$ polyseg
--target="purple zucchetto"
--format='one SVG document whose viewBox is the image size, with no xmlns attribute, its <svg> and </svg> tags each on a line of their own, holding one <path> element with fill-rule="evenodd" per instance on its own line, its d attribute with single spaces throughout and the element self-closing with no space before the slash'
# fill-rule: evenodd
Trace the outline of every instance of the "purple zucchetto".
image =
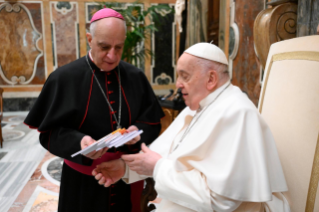
<svg viewBox="0 0 319 212">
<path fill-rule="evenodd" d="M 109 8 L 105 8 L 103 9 L 102 9 L 96 12 L 93 16 L 90 22 L 91 23 L 98 20 L 105 18 L 112 17 L 118 18 L 124 20 L 123 16 L 121 14 L 114 10 Z"/>
</svg>

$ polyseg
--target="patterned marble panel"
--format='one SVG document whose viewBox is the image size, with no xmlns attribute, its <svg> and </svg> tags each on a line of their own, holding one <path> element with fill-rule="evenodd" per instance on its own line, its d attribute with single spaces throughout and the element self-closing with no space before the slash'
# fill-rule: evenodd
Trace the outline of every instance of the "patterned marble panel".
<svg viewBox="0 0 319 212">
<path fill-rule="evenodd" d="M 319 0 L 300 0 L 298 1 L 298 5 L 297 32 L 297 37 L 312 35 L 318 34 L 317 33 L 317 28 L 319 24 Z"/>
<path fill-rule="evenodd" d="M 206 22 L 207 2 L 203 0 L 190 0 L 188 1 L 188 5 L 187 34 L 187 46 L 191 46 L 199 42 L 205 42 L 206 40 Z"/>
<path fill-rule="evenodd" d="M 4 98 L 3 101 L 3 110 L 4 112 L 11 111 L 29 111 L 32 107 L 37 98 Z"/>
<path fill-rule="evenodd" d="M 28 211 L 35 212 L 44 212 L 42 211 L 51 212 L 56 212 L 58 208 L 58 193 L 54 193 L 41 187 L 38 187 L 37 188 L 32 196 L 35 195 L 36 197 L 32 205 L 32 208 Z M 42 191 L 39 192 L 38 189 L 40 188 Z M 28 210 L 25 209 L 23 212 Z"/>
<path fill-rule="evenodd" d="M 43 54 L 42 22 L 41 17 L 41 3 L 6 3 L 8 2 L 0 4 L 0 31 L 4 34 L 0 38 L 0 45 L 3 49 L 0 53 L 0 85 L 14 85 L 37 84 L 43 84 L 45 80 L 45 64 Z"/>
<path fill-rule="evenodd" d="M 22 131 L 18 130 L 9 130 L 3 129 L 3 139 L 6 141 L 12 140 L 16 140 L 21 138 L 26 134 Z"/>
<path fill-rule="evenodd" d="M 48 174 L 54 179 L 60 182 L 61 180 L 62 171 L 63 159 L 61 158 L 57 158 L 55 159 L 48 164 L 47 169 Z"/>
<path fill-rule="evenodd" d="M 175 44 L 175 34 L 176 28 L 175 20 L 173 12 L 168 13 L 165 11 L 157 11 L 161 16 L 162 22 L 161 20 L 162 25 L 158 26 L 158 30 L 152 36 L 152 49 L 154 52 L 155 57 L 152 58 L 151 77 L 153 85 L 167 85 L 175 83 L 175 50 L 176 49 Z M 169 5 L 172 7 L 174 5 Z"/>
<path fill-rule="evenodd" d="M 51 24 L 52 30 L 53 44 L 54 68 L 60 67 L 73 61 L 79 58 L 79 48 L 78 25 L 78 6 L 77 2 L 50 2 L 51 10 Z"/>
<path fill-rule="evenodd" d="M 3 110 L 4 112 L 11 111 L 19 111 L 19 99 L 21 98 L 12 98 L 8 99 L 3 99 Z"/>
<path fill-rule="evenodd" d="M 232 83 L 240 87 L 244 92 L 248 94 L 249 98 L 257 105 L 258 103 L 260 92 L 260 72 L 259 65 L 257 59 L 255 55 L 253 37 L 253 27 L 254 21 L 259 12 L 263 9 L 263 2 L 261 1 L 239 0 L 241 1 L 236 1 L 235 10 L 235 17 L 234 22 L 237 23 L 240 36 L 239 37 L 239 41 L 238 52 L 236 57 L 233 61 Z"/>
</svg>

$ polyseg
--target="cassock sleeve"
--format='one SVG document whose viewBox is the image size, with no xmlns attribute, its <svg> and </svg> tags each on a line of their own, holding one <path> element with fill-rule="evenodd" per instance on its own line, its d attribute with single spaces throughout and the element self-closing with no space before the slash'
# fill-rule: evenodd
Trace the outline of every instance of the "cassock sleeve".
<svg viewBox="0 0 319 212">
<path fill-rule="evenodd" d="M 136 173 L 136 172 L 129 169 L 128 165 L 126 165 L 126 170 L 124 176 L 123 175 L 122 179 L 125 183 L 129 184 L 139 181 L 143 180 L 150 177 L 151 176 L 140 175 Z"/>
<path fill-rule="evenodd" d="M 55 155 L 73 162 L 84 165 L 91 165 L 93 161 L 93 160 L 90 159 L 82 155 L 79 155 L 73 158 L 72 159 L 71 155 L 81 150 L 80 142 L 85 135 L 85 134 L 82 133 L 76 130 L 64 128 L 60 127 L 62 128 L 59 128 L 53 129 L 47 132 L 40 133 L 40 141 L 41 145 L 51 153 Z"/>
<path fill-rule="evenodd" d="M 73 88 L 80 88 L 76 83 L 79 83 L 85 84 L 82 86 L 89 86 L 88 83 L 81 81 L 76 74 L 76 76 L 72 78 L 69 72 L 60 68 L 55 71 L 48 77 L 38 98 L 25 120 L 24 123 L 31 128 L 36 129 L 40 132 L 40 142 L 43 147 L 53 154 L 79 164 L 86 165 L 91 165 L 92 160 L 81 155 L 71 159 L 72 154 L 80 150 L 81 150 L 80 143 L 81 140 L 85 135 L 77 130 L 77 129 L 81 122 L 82 118 L 79 114 L 84 114 L 80 105 L 85 105 L 86 98 L 81 98 L 81 95 L 88 96 L 84 91 L 77 91 Z M 71 78 L 74 80 L 69 80 Z"/>
<path fill-rule="evenodd" d="M 153 177 L 156 183 L 155 185 L 155 189 L 162 198 L 169 200 L 178 204 L 196 211 L 209 212 L 213 210 L 221 212 L 232 211 L 239 207 L 242 202 L 240 201 L 230 199 L 217 194 L 211 191 L 207 185 L 205 176 L 197 170 L 193 169 L 189 171 L 183 171 L 179 172 L 175 170 L 171 160 L 162 158 L 157 163 L 154 169 Z"/>
</svg>

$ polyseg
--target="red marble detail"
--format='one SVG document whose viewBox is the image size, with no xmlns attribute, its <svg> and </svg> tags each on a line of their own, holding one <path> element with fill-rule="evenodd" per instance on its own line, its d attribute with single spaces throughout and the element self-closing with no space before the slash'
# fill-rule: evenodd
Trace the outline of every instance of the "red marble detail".
<svg viewBox="0 0 319 212">
<path fill-rule="evenodd" d="M 254 50 L 253 27 L 255 19 L 258 14 L 263 8 L 263 1 L 240 0 L 242 1 L 236 1 L 235 16 L 235 22 L 237 23 L 239 30 L 239 46 L 237 55 L 233 62 L 233 76 L 232 83 L 240 87 L 242 91 L 246 92 L 255 105 L 257 106 L 259 98 L 260 92 L 260 73 L 259 64 Z"/>
<path fill-rule="evenodd" d="M 77 37 L 78 34 L 77 29 L 77 4 L 72 2 L 73 7 L 69 10 L 65 10 L 65 12 L 62 12 L 64 9 L 58 11 L 55 6 L 56 2 L 51 4 L 52 21 L 54 22 L 55 38 L 55 49 L 57 58 L 57 67 L 60 67 L 73 61 L 78 58 L 77 53 L 77 44 L 78 46 Z"/>
<path fill-rule="evenodd" d="M 24 1 L 23 5 L 25 5 L 29 10 L 31 14 L 35 28 L 43 35 L 44 34 L 42 26 L 42 21 L 43 23 L 42 16 L 42 7 L 40 3 L 25 3 Z M 41 57 L 40 57 L 37 64 L 36 73 L 33 79 L 30 84 L 36 84 L 34 85 L 44 84 L 45 80 L 46 80 L 45 65 L 44 56 L 43 56 Z M 44 38 L 42 38 L 42 39 L 38 41 L 39 48 L 41 48 L 44 52 L 44 47 L 43 47 L 45 40 L 44 42 Z"/>
</svg>

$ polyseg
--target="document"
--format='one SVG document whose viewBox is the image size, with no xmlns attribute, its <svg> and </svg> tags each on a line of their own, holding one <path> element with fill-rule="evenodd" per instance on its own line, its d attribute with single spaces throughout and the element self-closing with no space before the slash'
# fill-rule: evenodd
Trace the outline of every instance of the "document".
<svg viewBox="0 0 319 212">
<path fill-rule="evenodd" d="M 74 157 L 80 154 L 85 155 L 93 151 L 98 151 L 106 147 L 109 148 L 116 147 L 116 148 L 123 145 L 137 136 L 143 133 L 143 130 L 141 130 L 129 132 L 124 128 L 115 131 L 107 135 L 100 139 L 96 142 L 89 146 L 71 155 L 71 157 Z"/>
</svg>

